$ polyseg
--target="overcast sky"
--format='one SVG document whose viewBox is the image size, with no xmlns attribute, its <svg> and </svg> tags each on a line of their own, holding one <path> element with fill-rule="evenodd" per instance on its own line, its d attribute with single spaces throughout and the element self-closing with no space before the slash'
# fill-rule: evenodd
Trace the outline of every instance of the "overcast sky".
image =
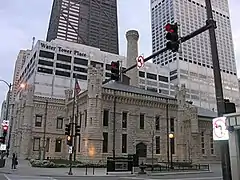
<svg viewBox="0 0 240 180">
<path fill-rule="evenodd" d="M 36 40 L 45 40 L 51 8 L 52 0 L 0 0 L 0 52 L 0 79 L 3 79 L 9 82 L 12 82 L 12 76 L 14 68 L 14 63 L 20 49 L 24 49 L 31 48 L 32 40 L 32 36 L 36 37 Z M 137 29 L 140 34 L 140 43 L 139 41 L 140 48 L 139 53 L 147 56 L 151 54 L 151 40 L 150 17 L 150 0 L 118 0 L 119 5 L 118 7 L 119 21 L 120 55 L 126 55 L 125 32 L 129 29 Z M 240 30 L 239 19 L 240 0 L 229 0 L 234 43 L 238 70 L 240 76 Z M 0 82 L 0 105 L 5 97 L 7 90 L 7 86 Z"/>
</svg>

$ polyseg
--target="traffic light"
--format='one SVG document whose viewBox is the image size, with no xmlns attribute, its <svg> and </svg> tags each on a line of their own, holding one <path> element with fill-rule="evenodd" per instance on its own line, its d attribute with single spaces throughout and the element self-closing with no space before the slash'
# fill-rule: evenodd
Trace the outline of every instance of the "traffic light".
<svg viewBox="0 0 240 180">
<path fill-rule="evenodd" d="M 1 136 L 3 137 L 0 137 L 0 143 L 5 144 L 5 137 Z"/>
<path fill-rule="evenodd" d="M 111 64 L 111 80 L 113 80 L 118 81 L 120 76 L 120 70 L 119 61 L 112 61 Z"/>
<path fill-rule="evenodd" d="M 172 52 L 177 52 L 179 48 L 179 44 L 178 39 L 179 39 L 178 34 L 178 27 L 177 23 L 173 24 L 168 24 L 165 26 L 166 32 L 167 30 L 166 38 L 168 41 L 166 45 L 167 49 L 172 50 Z"/>
<path fill-rule="evenodd" d="M 70 129 L 70 124 L 66 124 L 65 127 L 65 135 L 71 136 L 70 135 L 70 131 L 71 127 Z"/>
<path fill-rule="evenodd" d="M 224 99 L 225 110 L 225 114 L 234 113 L 236 113 L 236 110 L 235 103 L 230 102 L 229 99 Z"/>
<path fill-rule="evenodd" d="M 6 137 L 7 135 L 8 130 L 8 126 L 4 125 L 6 126 L 3 126 L 3 137 Z"/>
<path fill-rule="evenodd" d="M 67 145 L 72 146 L 72 139 L 70 135 L 68 136 L 67 137 Z"/>
<path fill-rule="evenodd" d="M 76 125 L 75 128 L 75 136 L 80 136 L 80 125 Z"/>
</svg>

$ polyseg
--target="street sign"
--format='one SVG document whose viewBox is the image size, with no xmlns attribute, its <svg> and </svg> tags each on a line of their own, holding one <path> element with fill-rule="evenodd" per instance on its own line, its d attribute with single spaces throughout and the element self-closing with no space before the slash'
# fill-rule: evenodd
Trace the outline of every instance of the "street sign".
<svg viewBox="0 0 240 180">
<path fill-rule="evenodd" d="M 142 66 L 143 68 L 144 62 L 144 57 L 141 55 L 136 58 L 137 63 L 137 67 L 139 70 Z"/>
<path fill-rule="evenodd" d="M 71 146 L 69 146 L 68 153 L 71 154 L 72 154 L 73 150 L 73 147 Z"/>
<path fill-rule="evenodd" d="M 1 144 L 0 147 L 0 151 L 5 151 L 6 149 L 6 144 Z"/>
<path fill-rule="evenodd" d="M 229 140 L 229 133 L 227 129 L 226 122 L 226 117 L 217 117 L 219 118 L 215 118 L 212 120 L 213 126 L 213 140 L 217 141 L 222 140 Z"/>
<path fill-rule="evenodd" d="M 9 120 L 3 120 L 2 122 L 2 126 L 9 126 Z"/>
</svg>

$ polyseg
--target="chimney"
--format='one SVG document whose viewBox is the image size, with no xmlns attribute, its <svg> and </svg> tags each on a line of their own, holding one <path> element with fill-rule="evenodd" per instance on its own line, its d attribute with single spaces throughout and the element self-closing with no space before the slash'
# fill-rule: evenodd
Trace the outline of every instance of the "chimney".
<svg viewBox="0 0 240 180">
<path fill-rule="evenodd" d="M 127 67 L 129 67 L 135 64 L 136 64 L 136 59 L 138 56 L 138 45 L 139 35 L 138 31 L 134 30 L 130 30 L 126 32 L 127 46 Z M 129 78 L 130 76 L 130 85 L 139 87 L 139 81 L 138 74 L 139 72 L 137 68 L 135 68 L 126 73 Z"/>
</svg>

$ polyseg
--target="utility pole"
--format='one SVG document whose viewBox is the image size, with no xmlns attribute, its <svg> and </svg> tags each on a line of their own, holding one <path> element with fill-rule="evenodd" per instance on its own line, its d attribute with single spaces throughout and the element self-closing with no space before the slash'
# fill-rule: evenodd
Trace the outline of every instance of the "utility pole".
<svg viewBox="0 0 240 180">
<path fill-rule="evenodd" d="M 43 143 L 42 152 L 43 152 L 42 156 L 42 160 L 45 160 L 46 148 L 46 133 L 47 119 L 48 104 L 48 100 L 46 100 L 45 105 L 45 111 L 44 122 L 44 126 L 43 139 Z"/>
<path fill-rule="evenodd" d="M 78 107 L 79 109 L 78 103 L 78 101 L 76 107 L 77 105 L 76 109 L 75 122 L 75 128 L 78 124 L 78 121 L 79 117 L 78 119 L 79 114 L 79 110 Z M 76 161 L 76 154 L 77 150 L 76 152 L 77 147 L 76 149 L 77 145 L 77 137 L 75 134 L 74 139 L 74 161 Z M 80 138 L 79 136 L 78 138 Z"/>
<path fill-rule="evenodd" d="M 151 153 L 152 157 L 152 162 L 151 160 L 152 165 L 151 169 L 153 172 L 154 168 L 153 169 L 154 161 L 154 142 L 155 132 L 154 128 L 155 128 L 153 125 L 152 131 L 151 135 L 152 133 L 152 138 L 151 149 L 152 153 L 151 151 L 152 155 Z M 155 124 L 155 121 L 154 122 Z"/>
<path fill-rule="evenodd" d="M 169 155 L 169 117 L 168 119 L 169 115 L 169 114 L 168 110 L 169 112 L 168 107 L 168 99 L 166 99 L 166 126 L 167 124 L 166 128 L 167 132 L 166 130 L 167 145 L 167 162 L 169 167 L 170 158 Z"/>
<path fill-rule="evenodd" d="M 113 154 L 113 160 L 115 160 L 116 154 L 115 155 L 116 151 L 115 153 L 116 139 L 116 90 L 114 90 L 114 100 L 113 104 L 114 102 L 113 107 L 114 105 L 113 110 L 113 150 L 112 148 Z"/>
<path fill-rule="evenodd" d="M 206 4 L 207 18 L 208 23 L 213 25 L 209 28 L 209 32 L 211 47 L 212 56 L 213 70 L 214 75 L 215 89 L 217 105 L 218 117 L 222 117 L 225 112 L 224 100 L 223 95 L 222 82 L 220 69 L 218 53 L 216 38 L 215 27 L 216 29 L 216 23 L 213 19 L 213 16 L 211 2 L 210 0 L 205 0 Z M 222 169 L 223 180 L 232 180 L 231 171 L 230 159 L 228 151 L 228 144 L 224 142 L 220 142 L 221 149 L 221 153 Z"/>
</svg>

